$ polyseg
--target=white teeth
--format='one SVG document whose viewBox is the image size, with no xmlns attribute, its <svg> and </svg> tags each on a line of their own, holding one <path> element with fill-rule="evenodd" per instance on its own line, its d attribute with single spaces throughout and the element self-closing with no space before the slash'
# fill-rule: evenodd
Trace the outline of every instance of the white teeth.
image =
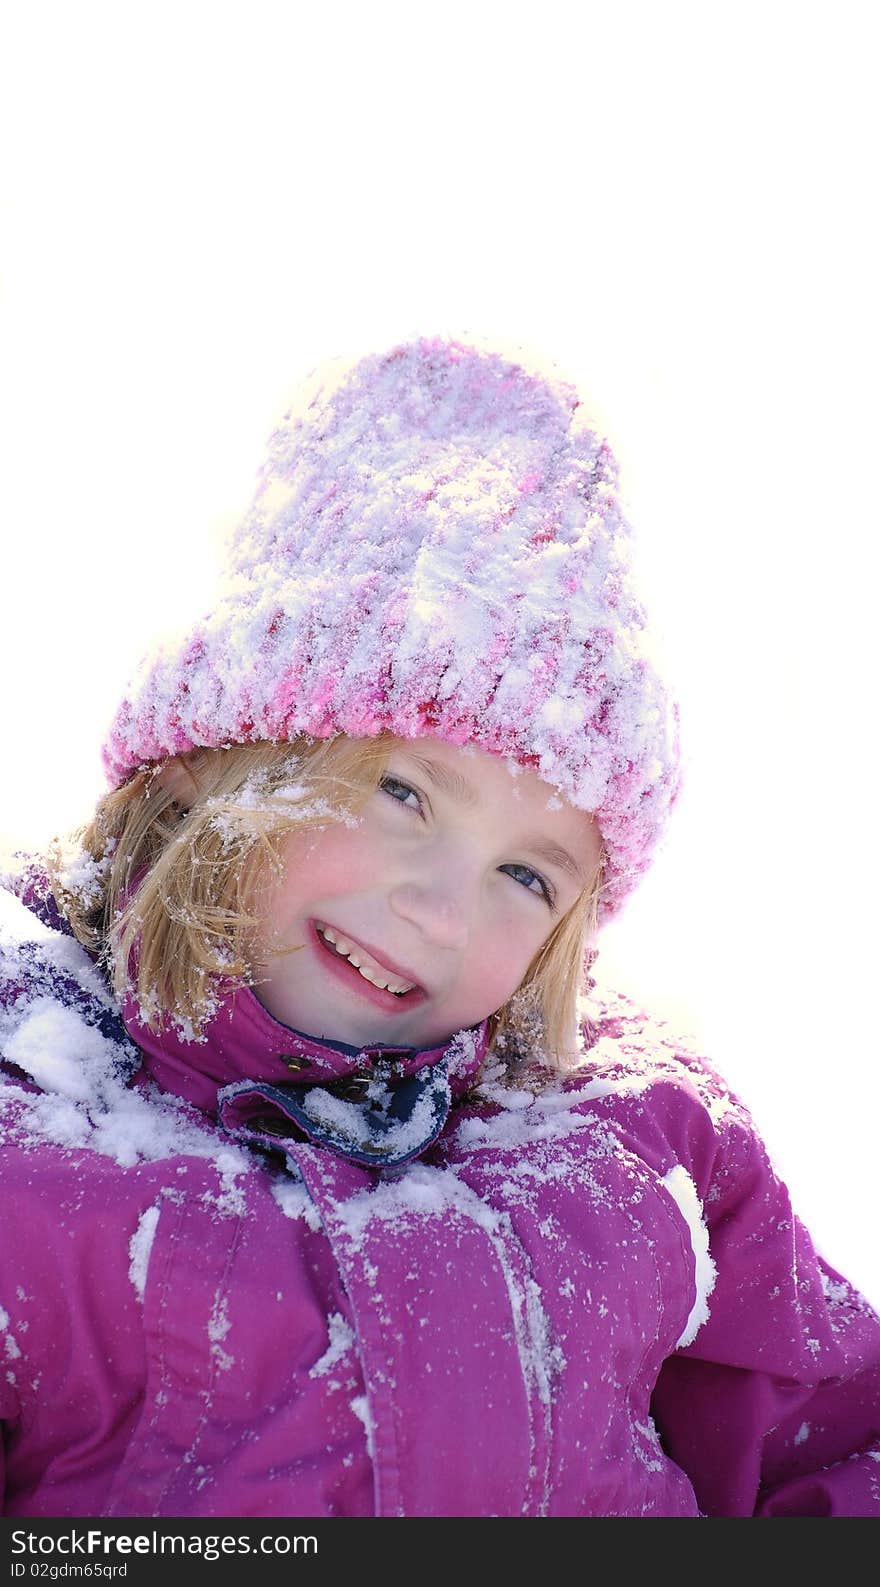
<svg viewBox="0 0 880 1587">
<path fill-rule="evenodd" d="M 343 937 L 334 933 L 331 928 L 321 925 L 317 929 L 322 937 L 334 946 L 335 950 L 350 961 L 363 977 L 379 988 L 388 990 L 398 996 L 412 989 L 415 984 L 406 982 L 394 983 L 387 979 L 387 972 L 383 971 L 361 949 L 357 949 Z"/>
<path fill-rule="evenodd" d="M 393 990 L 398 990 L 391 987 L 389 983 L 379 980 L 367 967 L 361 966 L 352 958 L 350 962 L 356 965 L 361 975 L 373 984 L 382 989 Z"/>
</svg>

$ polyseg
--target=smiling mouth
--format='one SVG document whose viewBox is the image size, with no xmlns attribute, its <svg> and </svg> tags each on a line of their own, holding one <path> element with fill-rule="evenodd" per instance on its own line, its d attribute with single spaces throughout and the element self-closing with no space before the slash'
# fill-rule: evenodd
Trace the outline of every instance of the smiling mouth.
<svg viewBox="0 0 880 1587">
<path fill-rule="evenodd" d="M 404 979 L 383 967 L 363 947 L 353 942 L 335 929 L 319 921 L 314 921 L 316 933 L 323 947 L 337 958 L 349 964 L 363 979 L 378 990 L 388 992 L 397 1000 L 402 1000 L 412 993 L 418 993 L 424 991 L 418 984 Z"/>
</svg>

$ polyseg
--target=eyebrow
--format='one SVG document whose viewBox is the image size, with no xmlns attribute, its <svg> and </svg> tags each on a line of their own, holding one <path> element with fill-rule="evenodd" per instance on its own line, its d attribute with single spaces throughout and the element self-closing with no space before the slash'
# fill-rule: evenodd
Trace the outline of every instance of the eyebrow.
<svg viewBox="0 0 880 1587">
<path fill-rule="evenodd" d="M 479 804 L 479 795 L 471 782 L 458 771 L 409 749 L 409 756 L 424 772 L 434 785 L 454 801 L 470 809 Z M 542 857 L 549 863 L 565 871 L 581 886 L 586 886 L 586 877 L 581 867 L 567 849 L 543 835 L 536 835 L 520 839 L 522 847 Z"/>
</svg>

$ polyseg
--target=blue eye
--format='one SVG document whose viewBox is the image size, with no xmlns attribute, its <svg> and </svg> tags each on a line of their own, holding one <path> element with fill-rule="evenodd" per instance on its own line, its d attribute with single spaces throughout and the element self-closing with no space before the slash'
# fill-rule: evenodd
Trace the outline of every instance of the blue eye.
<svg viewBox="0 0 880 1587">
<path fill-rule="evenodd" d="M 524 873 L 530 880 L 525 882 L 521 881 L 519 876 L 513 876 L 517 881 L 529 891 L 536 891 L 531 884 L 537 882 L 541 894 L 549 905 L 553 908 L 554 896 L 547 882 L 536 872 L 526 865 L 511 864 L 500 867 L 503 871 L 509 874 L 518 873 Z"/>
<path fill-rule="evenodd" d="M 379 789 L 386 793 L 399 804 L 413 810 L 421 810 L 422 806 L 420 798 L 416 791 L 407 784 L 391 776 L 384 776 L 380 782 Z M 410 796 L 417 802 L 413 805 L 407 802 Z"/>
</svg>

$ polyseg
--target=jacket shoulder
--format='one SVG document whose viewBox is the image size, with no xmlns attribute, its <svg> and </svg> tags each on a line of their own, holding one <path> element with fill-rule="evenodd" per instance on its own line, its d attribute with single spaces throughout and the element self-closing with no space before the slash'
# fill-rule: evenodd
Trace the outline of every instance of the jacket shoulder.
<svg viewBox="0 0 880 1587">
<path fill-rule="evenodd" d="M 624 1146 L 660 1166 L 664 1162 L 682 1163 L 705 1194 L 715 1174 L 741 1175 L 758 1139 L 751 1113 L 691 1037 L 677 1034 L 664 1019 L 650 1013 L 622 993 L 602 988 L 580 1002 L 580 1049 L 576 1060 L 563 1073 L 552 1073 L 538 1064 L 520 1072 L 514 1086 L 502 1063 L 490 1060 L 466 1110 L 459 1110 L 458 1140 L 463 1144 L 524 1144 L 537 1128 L 545 1132 L 552 1118 L 554 1134 L 582 1133 L 588 1124 L 595 1133 L 604 1126 Z"/>
<path fill-rule="evenodd" d="M 672 1028 L 669 1022 L 617 990 L 595 990 L 589 999 L 580 1000 L 581 1053 L 571 1077 L 578 1083 L 584 1075 L 618 1075 L 633 1084 L 651 1086 L 669 1081 L 691 1094 L 718 1120 L 732 1112 L 751 1125 L 751 1116 L 711 1058 L 701 1051 L 694 1037 Z"/>
<path fill-rule="evenodd" d="M 22 1180 L 41 1179 L 45 1186 L 73 1170 L 80 1182 L 112 1183 L 115 1170 L 178 1159 L 201 1159 L 205 1168 L 219 1177 L 221 1201 L 228 1190 L 230 1205 L 239 1199 L 236 1187 L 255 1177 L 261 1164 L 253 1154 L 238 1145 L 196 1109 L 171 1093 L 162 1092 L 140 1072 L 140 1053 L 127 1034 L 115 1002 L 100 973 L 79 943 L 46 925 L 12 893 L 0 889 L 0 1139 L 4 1148 L 7 1175 L 13 1172 L 13 1158 L 20 1153 Z"/>
<path fill-rule="evenodd" d="M 52 923 L 44 908 L 4 886 L 0 891 L 0 1058 L 19 1077 L 60 1092 L 83 1097 L 98 1069 L 109 1067 L 117 1075 L 131 1076 L 139 1064 L 139 1053 L 124 1029 L 117 1003 L 98 967 L 74 936 Z"/>
</svg>

